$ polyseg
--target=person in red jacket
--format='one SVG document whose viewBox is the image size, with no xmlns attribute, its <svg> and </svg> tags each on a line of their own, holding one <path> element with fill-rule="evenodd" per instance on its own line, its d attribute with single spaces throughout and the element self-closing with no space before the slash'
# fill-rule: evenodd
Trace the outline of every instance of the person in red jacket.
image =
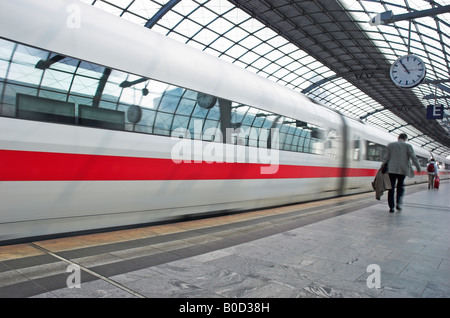
<svg viewBox="0 0 450 318">
<path fill-rule="evenodd" d="M 430 158 L 430 161 L 427 166 L 428 180 L 428 189 L 434 189 L 435 187 L 435 177 L 439 176 L 438 175 L 438 166 L 434 158 Z"/>
</svg>

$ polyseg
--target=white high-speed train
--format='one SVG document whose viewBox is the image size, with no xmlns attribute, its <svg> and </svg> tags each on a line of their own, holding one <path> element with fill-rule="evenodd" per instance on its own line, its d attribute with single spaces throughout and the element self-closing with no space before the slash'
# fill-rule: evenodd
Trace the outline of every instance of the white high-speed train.
<svg viewBox="0 0 450 318">
<path fill-rule="evenodd" d="M 28 0 L 0 0 L 0 93 L 3 89 L 0 107 L 0 243 L 51 235 L 148 223 L 195 214 L 242 210 L 287 204 L 371 190 L 371 183 L 380 166 L 387 144 L 398 137 L 339 114 L 294 91 L 217 58 L 75 0 L 36 1 Z M 420 148 L 414 148 L 424 170 L 406 183 L 426 182 L 425 165 L 431 154 Z M 442 178 L 448 177 L 450 161 L 434 155 L 440 164 Z"/>
</svg>

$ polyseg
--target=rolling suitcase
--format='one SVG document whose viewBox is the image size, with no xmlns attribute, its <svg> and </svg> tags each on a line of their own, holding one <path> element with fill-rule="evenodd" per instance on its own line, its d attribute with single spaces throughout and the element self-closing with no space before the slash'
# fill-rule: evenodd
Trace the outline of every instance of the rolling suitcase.
<svg viewBox="0 0 450 318">
<path fill-rule="evenodd" d="M 438 176 L 436 176 L 434 182 L 434 188 L 437 189 L 438 189 L 440 184 L 440 180 Z"/>
</svg>

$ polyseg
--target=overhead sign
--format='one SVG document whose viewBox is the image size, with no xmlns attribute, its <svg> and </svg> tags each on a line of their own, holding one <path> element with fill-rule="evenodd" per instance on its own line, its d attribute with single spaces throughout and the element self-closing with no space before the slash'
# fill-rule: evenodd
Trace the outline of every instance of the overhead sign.
<svg viewBox="0 0 450 318">
<path fill-rule="evenodd" d="M 444 115 L 444 105 L 442 104 L 439 104 L 435 105 L 428 105 L 427 108 L 427 119 L 443 119 Z"/>
<path fill-rule="evenodd" d="M 392 11 L 388 11 L 386 12 L 380 13 L 375 16 L 369 20 L 369 24 L 372 26 L 377 26 L 383 24 L 388 24 L 385 22 L 389 20 L 393 17 L 393 13 Z"/>
</svg>

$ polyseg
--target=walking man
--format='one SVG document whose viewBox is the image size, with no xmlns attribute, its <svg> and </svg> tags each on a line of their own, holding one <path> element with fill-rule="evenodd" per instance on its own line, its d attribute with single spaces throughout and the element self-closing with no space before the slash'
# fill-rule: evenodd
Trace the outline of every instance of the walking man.
<svg viewBox="0 0 450 318">
<path fill-rule="evenodd" d="M 406 177 L 414 177 L 414 172 L 412 168 L 411 159 L 419 172 L 421 171 L 419 160 L 417 158 L 411 145 L 406 143 L 407 135 L 403 133 L 399 135 L 397 142 L 388 143 L 387 152 L 383 164 L 387 164 L 389 176 L 392 187 L 388 192 L 388 198 L 389 212 L 394 213 L 394 207 L 401 211 L 402 208 L 404 189 L 404 181 Z M 396 198 L 395 197 L 395 191 L 397 191 Z"/>
</svg>

